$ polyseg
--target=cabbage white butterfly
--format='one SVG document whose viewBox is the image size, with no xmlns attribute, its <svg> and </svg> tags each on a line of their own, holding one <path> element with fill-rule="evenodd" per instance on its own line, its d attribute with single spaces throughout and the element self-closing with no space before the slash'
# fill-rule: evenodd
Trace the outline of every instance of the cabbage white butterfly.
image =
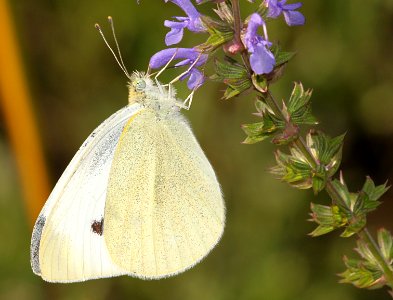
<svg viewBox="0 0 393 300">
<path fill-rule="evenodd" d="M 177 274 L 191 268 L 206 256 L 222 237 L 225 221 L 225 208 L 219 184 L 208 160 L 200 147 L 179 107 L 183 106 L 175 98 L 175 92 L 154 81 L 144 73 L 135 73 L 130 77 L 129 92 L 129 104 L 112 115 L 93 131 L 75 155 L 57 183 L 38 217 L 33 231 L 31 245 L 31 263 L 34 273 L 51 282 L 76 282 L 99 278 L 127 275 L 144 279 L 157 279 Z M 124 65 L 119 63 L 128 76 Z"/>
</svg>

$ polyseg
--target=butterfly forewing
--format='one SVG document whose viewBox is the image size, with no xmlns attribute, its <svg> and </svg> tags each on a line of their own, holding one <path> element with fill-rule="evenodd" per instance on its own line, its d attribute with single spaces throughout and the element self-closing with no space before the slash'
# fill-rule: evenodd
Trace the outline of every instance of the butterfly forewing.
<svg viewBox="0 0 393 300">
<path fill-rule="evenodd" d="M 59 180 L 39 216 L 34 229 L 31 248 L 31 261 L 34 272 L 42 276 L 45 280 L 55 282 L 68 282 L 81 281 L 94 278 L 114 276 L 128 273 L 112 263 L 107 251 L 102 234 L 104 210 L 109 173 L 116 145 L 127 120 L 141 108 L 136 104 L 121 109 L 106 120 L 93 132 L 80 148 Z"/>
<path fill-rule="evenodd" d="M 161 278 L 181 272 L 193 266 L 205 256 L 216 244 L 222 235 L 225 219 L 225 211 L 221 191 L 212 167 L 194 137 L 187 123 L 180 115 L 166 119 L 158 118 L 152 110 L 141 110 L 126 126 L 116 149 L 110 173 L 105 211 L 105 220 L 104 237 L 112 260 L 123 269 L 141 278 Z"/>
</svg>

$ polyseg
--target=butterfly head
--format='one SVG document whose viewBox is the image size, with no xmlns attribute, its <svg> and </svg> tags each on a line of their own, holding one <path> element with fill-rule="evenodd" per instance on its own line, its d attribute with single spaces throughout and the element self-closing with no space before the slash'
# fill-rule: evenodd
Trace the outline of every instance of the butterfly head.
<svg viewBox="0 0 393 300">
<path fill-rule="evenodd" d="M 132 76 L 130 76 L 130 81 L 128 85 L 129 91 L 129 95 L 128 99 L 130 104 L 137 102 L 141 102 L 142 99 L 146 97 L 149 93 L 150 92 L 156 88 L 153 82 L 145 73 L 139 72 L 134 72 Z"/>
</svg>

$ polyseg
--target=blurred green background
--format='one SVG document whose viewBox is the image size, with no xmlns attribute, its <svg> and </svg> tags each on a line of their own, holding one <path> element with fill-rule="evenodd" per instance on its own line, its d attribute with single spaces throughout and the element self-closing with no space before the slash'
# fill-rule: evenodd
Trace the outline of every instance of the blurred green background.
<svg viewBox="0 0 393 300">
<path fill-rule="evenodd" d="M 191 111 L 185 113 L 190 120 L 195 133 L 218 175 L 227 204 L 227 225 L 222 241 L 203 262 L 181 275 L 160 281 L 144 281 L 128 277 L 96 280 L 74 284 L 48 284 L 32 273 L 29 260 L 30 229 L 14 155 L 4 121 L 0 123 L 0 226 L 1 230 L 0 265 L 0 299 L 265 299 L 269 300 L 390 299 L 385 291 L 358 290 L 352 286 L 339 284 L 336 274 L 344 270 L 342 255 L 353 255 L 354 239 L 340 239 L 337 232 L 317 239 L 306 236 L 315 226 L 307 221 L 310 201 L 327 202 L 327 197 L 323 192 L 316 200 L 311 191 L 298 191 L 274 179 L 266 170 L 274 164 L 272 145 L 266 142 L 251 146 L 239 144 L 245 138 L 239 125 L 256 120 L 252 115 L 254 98 L 251 94 L 228 101 L 220 100 L 224 86 L 208 82 L 196 94 Z M 54 184 L 82 142 L 100 122 L 127 103 L 126 79 L 93 26 L 98 21 L 109 34 L 106 17 L 113 15 L 120 45 L 129 70 L 146 70 L 150 56 L 164 47 L 164 36 L 168 30 L 162 24 L 166 18 L 184 13 L 173 4 L 158 0 L 141 1 L 139 6 L 132 0 L 98 1 L 54 0 L 21 1 L 11 0 L 10 4 L 30 90 L 52 185 Z M 367 174 L 380 183 L 393 178 L 393 0 L 344 0 L 315 1 L 307 0 L 301 10 L 308 20 L 304 27 L 288 28 L 282 20 L 273 22 L 269 32 L 270 39 L 279 40 L 285 49 L 298 51 L 297 57 L 287 66 L 285 77 L 273 87 L 278 98 L 288 97 L 294 81 L 302 81 L 305 87 L 314 89 L 312 109 L 322 124 L 318 126 L 332 136 L 347 132 L 342 165 L 347 183 L 354 190 L 359 190 Z M 388 192 L 381 207 L 369 217 L 369 226 L 373 232 L 382 225 L 393 231 L 393 192 Z M 188 48 L 205 38 L 186 33 L 181 45 Z M 243 12 L 250 11 L 251 3 L 241 0 Z M 178 85 L 180 95 L 186 96 L 187 92 L 183 85 Z"/>
</svg>

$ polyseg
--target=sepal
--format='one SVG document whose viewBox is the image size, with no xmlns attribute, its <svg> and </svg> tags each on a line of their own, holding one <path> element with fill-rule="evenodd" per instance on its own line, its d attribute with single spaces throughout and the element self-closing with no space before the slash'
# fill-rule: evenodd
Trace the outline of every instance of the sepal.
<svg viewBox="0 0 393 300">
<path fill-rule="evenodd" d="M 258 112 L 254 114 L 257 115 L 262 119 L 260 122 L 250 124 L 246 124 L 242 125 L 242 128 L 248 137 L 242 142 L 245 144 L 253 144 L 264 140 L 274 135 L 278 131 L 282 129 L 285 124 L 277 118 L 276 118 L 274 114 L 263 101 L 257 100 L 255 105 Z"/>
<path fill-rule="evenodd" d="M 275 152 L 275 156 L 277 164 L 278 165 L 270 169 L 271 173 L 275 175 L 280 179 L 288 183 L 292 186 L 301 189 L 306 189 L 311 188 L 313 184 L 311 176 L 311 170 L 310 166 L 301 153 L 296 150 L 295 148 L 291 148 L 291 155 L 285 154 L 278 150 Z"/>
<path fill-rule="evenodd" d="M 270 48 L 270 49 L 273 54 L 275 58 L 275 66 L 277 67 L 288 62 L 294 57 L 296 53 L 294 52 L 289 52 L 283 51 L 279 45 L 276 44 L 271 47 Z"/>
<path fill-rule="evenodd" d="M 368 213 L 376 209 L 376 208 L 380 203 L 379 199 L 389 188 L 384 184 L 379 186 L 375 186 L 374 182 L 368 177 L 361 191 L 357 193 L 350 193 L 341 175 L 341 179 L 332 181 L 333 188 L 335 192 L 329 190 L 329 194 L 333 201 L 347 217 L 348 221 L 345 231 L 340 235 L 343 237 L 348 237 L 360 231 L 366 224 L 366 217 Z"/>
<path fill-rule="evenodd" d="M 311 217 L 310 221 L 316 222 L 319 226 L 309 234 L 314 237 L 326 234 L 336 229 L 344 226 L 347 221 L 345 215 L 340 211 L 339 207 L 335 205 L 329 206 L 311 203 L 311 211 L 310 215 Z"/>
<path fill-rule="evenodd" d="M 225 62 L 222 62 L 217 59 L 216 58 L 214 62 L 216 74 L 210 77 L 213 80 L 222 82 L 228 86 L 224 94 L 223 99 L 229 99 L 236 96 L 252 87 L 252 83 L 248 75 L 247 69 L 242 65 L 238 63 L 233 59 L 226 56 L 225 58 Z"/>
<path fill-rule="evenodd" d="M 312 94 L 312 90 L 304 90 L 302 83 L 295 83 L 294 88 L 290 97 L 288 101 L 288 113 L 290 117 L 292 122 L 298 125 L 304 124 L 305 125 L 314 125 L 318 123 L 315 117 L 311 113 L 311 103 L 310 99 Z"/>
<path fill-rule="evenodd" d="M 281 179 L 296 187 L 300 186 L 296 183 L 299 176 L 301 175 L 301 188 L 313 188 L 315 195 L 325 188 L 326 184 L 329 179 L 337 170 L 341 161 L 341 155 L 343 136 L 331 138 L 321 132 L 310 131 L 306 139 L 306 145 L 315 161 L 319 162 L 316 165 L 309 160 L 300 152 L 291 146 L 291 155 L 275 155 L 278 165 L 273 168 L 275 174 L 279 175 Z M 298 126 L 291 123 L 284 123 L 284 129 L 274 137 L 273 142 L 280 144 L 288 144 L 298 137 Z M 289 118 L 289 106 L 287 109 L 284 104 L 284 118 Z"/>
<path fill-rule="evenodd" d="M 326 171 L 327 176 L 330 177 L 334 175 L 340 166 L 342 155 L 343 139 L 344 141 L 345 134 L 332 138 L 320 131 L 311 130 L 306 138 L 308 146 L 312 154 L 324 167 Z"/>
<path fill-rule="evenodd" d="M 200 16 L 201 20 L 209 35 L 208 39 L 202 44 L 197 47 L 199 49 L 203 52 L 211 52 L 215 50 L 219 47 L 223 45 L 232 40 L 234 35 L 233 30 L 230 25 L 222 21 L 215 20 L 207 16 Z"/>
</svg>

